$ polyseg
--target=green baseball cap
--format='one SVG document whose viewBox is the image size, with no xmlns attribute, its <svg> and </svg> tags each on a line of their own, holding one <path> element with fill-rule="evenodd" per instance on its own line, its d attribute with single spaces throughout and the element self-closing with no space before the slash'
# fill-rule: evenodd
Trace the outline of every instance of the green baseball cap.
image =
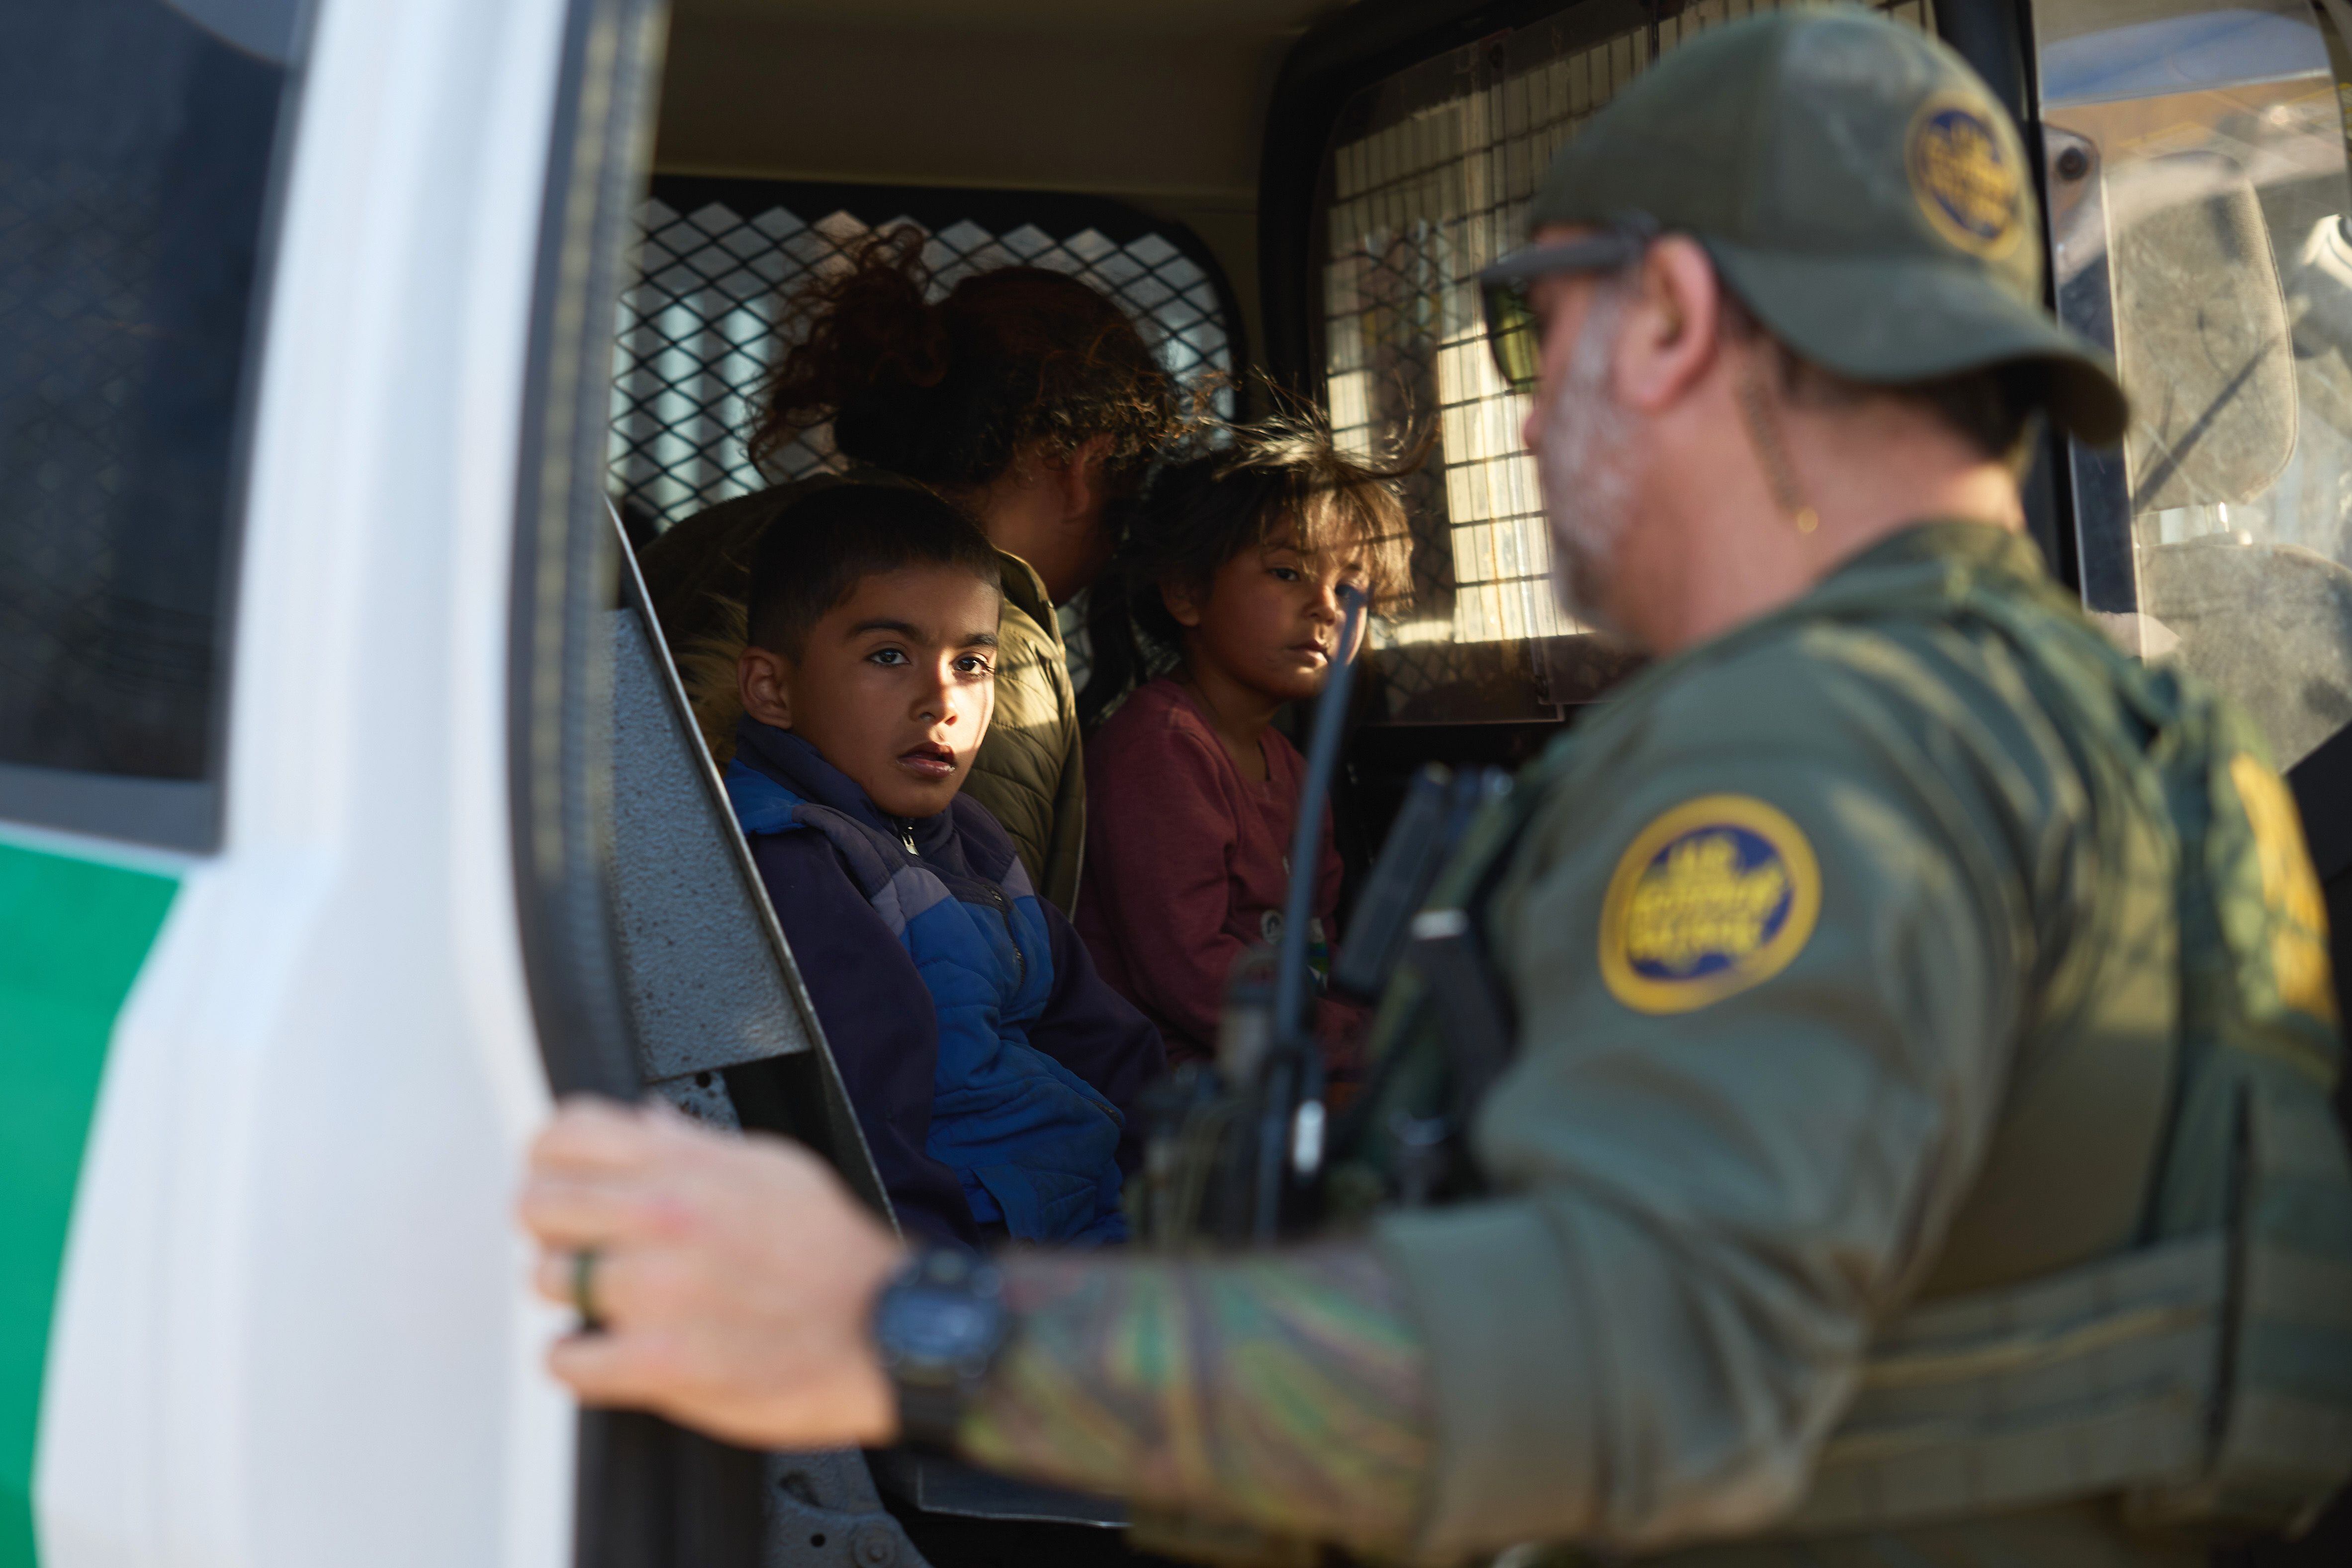
<svg viewBox="0 0 2352 1568">
<path fill-rule="evenodd" d="M 2018 130 L 1984 84 L 1951 49 L 1911 28 L 1858 8 L 1841 6 L 1755 16 L 1709 33 L 1667 55 L 1591 120 L 1558 154 L 1528 210 L 1530 232 L 1553 224 L 1596 226 L 1623 244 L 1651 231 L 1685 232 L 1705 247 L 1725 281 L 1777 337 L 1805 359 L 1864 384 L 1900 385 L 2012 363 L 2046 366 L 2043 401 L 2055 423 L 2080 439 L 2103 446 L 2121 437 L 2128 409 L 2108 356 L 2059 325 L 2042 306 L 2042 246 L 2038 202 Z M 1536 251 L 1498 262 L 1486 281 L 1507 287 L 1539 259 Z"/>
</svg>

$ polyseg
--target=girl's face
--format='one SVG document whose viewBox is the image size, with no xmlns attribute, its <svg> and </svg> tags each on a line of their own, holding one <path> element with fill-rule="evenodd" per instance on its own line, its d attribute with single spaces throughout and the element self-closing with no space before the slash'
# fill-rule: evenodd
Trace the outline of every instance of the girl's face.
<svg viewBox="0 0 2352 1568">
<path fill-rule="evenodd" d="M 1309 700 L 1320 691 L 1339 650 L 1338 644 L 1344 616 L 1338 592 L 1343 584 L 1366 590 L 1370 571 L 1360 549 L 1305 552 L 1280 540 L 1270 545 L 1246 547 L 1219 568 L 1202 596 L 1175 585 L 1163 587 L 1163 598 L 1172 616 L 1185 628 L 1185 656 L 1197 679 L 1212 671 L 1276 703 Z"/>
</svg>

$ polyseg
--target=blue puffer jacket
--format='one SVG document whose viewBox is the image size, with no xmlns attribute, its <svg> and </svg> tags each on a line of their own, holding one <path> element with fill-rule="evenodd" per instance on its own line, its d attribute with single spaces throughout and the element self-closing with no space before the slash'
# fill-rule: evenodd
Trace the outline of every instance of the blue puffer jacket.
<svg viewBox="0 0 2352 1568">
<path fill-rule="evenodd" d="M 974 1219 L 1022 1240 L 1086 1244 L 1124 1239 L 1118 1152 L 1124 1119 L 1104 1094 L 1031 1044 L 1026 1034 L 1055 992 L 1054 961 L 1045 913 L 1003 833 L 955 833 L 956 818 L 982 809 L 960 797 L 943 816 L 911 824 L 892 823 L 859 794 L 850 809 L 815 802 L 738 754 L 724 780 L 739 822 L 747 836 L 806 831 L 826 838 L 856 889 L 900 942 L 930 994 L 940 1029 L 927 1153 L 956 1173 Z M 929 829 L 929 856 L 916 850 L 917 827 Z"/>
</svg>

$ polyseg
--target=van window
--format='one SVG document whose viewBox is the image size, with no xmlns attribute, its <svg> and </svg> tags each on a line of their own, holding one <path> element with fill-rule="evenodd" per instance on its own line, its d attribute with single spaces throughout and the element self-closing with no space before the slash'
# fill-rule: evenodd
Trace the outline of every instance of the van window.
<svg viewBox="0 0 2352 1568">
<path fill-rule="evenodd" d="M 1329 408 L 1343 439 L 1363 449 L 1401 439 L 1418 424 L 1435 422 L 1438 445 L 1409 493 L 1412 602 L 1375 626 L 1370 671 L 1380 717 L 1397 723 L 1544 719 L 1592 696 L 1623 668 L 1558 609 L 1549 581 L 1549 549 L 1534 468 L 1518 437 L 1525 403 L 1500 384 L 1485 346 L 1475 273 L 1523 239 L 1526 206 L 1558 146 L 1651 61 L 1702 30 L 1774 5 L 1709 0 L 1653 22 L 1645 9 L 1591 4 L 1442 54 L 1361 89 L 1342 110 L 1322 172 L 1318 254 L 1322 258 L 1319 356 Z M 1927 0 L 1906 0 L 1887 13 L 1932 32 Z"/>
<path fill-rule="evenodd" d="M 272 152 L 295 29 L 289 0 L 77 0 L 71 5 L 11 5 L 0 23 L 0 816 L 190 849 L 215 841 L 234 476 Z"/>
<path fill-rule="evenodd" d="M 2135 416 L 2120 453 L 2074 452 L 2074 467 L 2086 598 L 2137 653 L 2197 670 L 2239 699 L 2266 729 L 2279 766 L 2291 767 L 2352 719 L 2352 199 L 2337 84 L 2347 78 L 2341 39 L 2306 0 L 2247 0 L 2225 11 L 2174 0 L 2045 0 L 2034 6 L 2059 310 L 2071 325 L 2113 348 Z"/>
<path fill-rule="evenodd" d="M 1187 229 L 1107 199 L 1041 194 L 846 186 L 756 180 L 656 177 L 644 210 L 638 281 L 622 296 L 614 374 L 612 480 L 627 510 L 660 527 L 766 483 L 743 454 L 752 395 L 776 360 L 783 303 L 806 280 L 845 264 L 847 252 L 874 230 L 911 223 L 929 236 L 923 253 L 940 295 L 969 273 L 1014 263 L 1054 268 L 1084 279 L 1126 308 L 1172 374 L 1188 384 L 1229 383 L 1240 358 L 1239 319 L 1218 264 Z M 825 426 L 806 432 L 778 456 L 779 479 L 841 466 Z M 1229 412 L 1230 389 L 1217 395 Z"/>
</svg>

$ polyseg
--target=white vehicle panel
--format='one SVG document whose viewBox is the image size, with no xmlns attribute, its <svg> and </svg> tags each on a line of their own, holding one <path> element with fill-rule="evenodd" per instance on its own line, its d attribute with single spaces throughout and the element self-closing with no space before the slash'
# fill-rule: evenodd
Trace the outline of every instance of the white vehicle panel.
<svg viewBox="0 0 2352 1568">
<path fill-rule="evenodd" d="M 47 1384 L 35 1489 L 46 1568 L 131 1564 L 494 1563 L 553 1568 L 569 1557 L 572 1408 L 539 1366 L 559 1316 L 531 1300 L 509 1206 L 523 1143 L 548 1110 L 514 924 L 506 761 L 508 609 L 520 413 L 564 5 L 561 0 L 321 0 L 309 53 L 271 287 L 240 573 L 224 851 L 193 866 L 114 1040 L 79 1199 Z"/>
</svg>

